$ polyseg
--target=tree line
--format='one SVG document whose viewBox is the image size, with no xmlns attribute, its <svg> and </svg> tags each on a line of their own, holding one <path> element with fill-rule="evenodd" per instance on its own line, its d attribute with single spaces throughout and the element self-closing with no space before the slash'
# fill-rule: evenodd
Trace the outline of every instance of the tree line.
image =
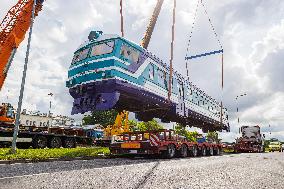
<svg viewBox="0 0 284 189">
<path fill-rule="evenodd" d="M 88 115 L 83 118 L 83 125 L 91 125 L 98 124 L 102 125 L 105 129 L 108 125 L 113 125 L 118 114 L 119 113 L 115 110 L 111 110 L 107 111 L 95 111 L 90 115 Z M 128 120 L 128 122 L 132 131 L 140 131 L 155 130 L 164 129 L 164 128 L 157 120 L 153 119 L 153 120 L 145 122 L 138 122 L 134 120 Z M 182 124 L 177 124 L 174 128 L 175 132 L 180 135 L 186 137 L 188 141 L 196 142 L 197 138 L 197 137 L 201 135 L 196 131 L 188 131 L 185 126 L 181 125 Z M 220 142 L 220 140 L 217 132 L 208 132 L 207 135 L 207 139 Z"/>
</svg>

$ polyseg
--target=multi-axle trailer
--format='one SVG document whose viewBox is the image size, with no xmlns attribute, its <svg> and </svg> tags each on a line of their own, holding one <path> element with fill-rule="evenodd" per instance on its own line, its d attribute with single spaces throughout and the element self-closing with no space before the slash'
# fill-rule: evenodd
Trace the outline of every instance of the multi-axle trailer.
<svg viewBox="0 0 284 189">
<path fill-rule="evenodd" d="M 110 150 L 111 154 L 116 155 L 133 155 L 137 156 L 158 155 L 166 158 L 194 156 L 195 157 L 199 155 L 204 156 L 210 155 L 211 156 L 215 155 L 219 155 L 221 151 L 221 144 L 214 143 L 210 143 L 205 141 L 199 142 L 192 142 L 188 141 L 185 137 L 177 135 L 173 130 L 164 130 L 153 131 L 137 132 L 130 132 L 114 137 L 112 142 L 110 146 Z"/>
<path fill-rule="evenodd" d="M 17 139 L 17 147 L 22 148 L 28 148 L 32 146 L 34 148 L 43 148 L 47 147 L 52 148 L 58 148 L 62 147 L 67 148 L 75 148 L 77 144 L 92 145 L 96 137 L 94 134 L 93 130 L 85 130 L 81 128 L 75 128 L 53 127 L 47 127 L 25 126 L 20 126 L 20 128 Z M 2 127 L 0 125 L 0 146 L 6 146 L 11 144 L 13 138 L 13 134 L 14 130 L 12 124 L 9 128 L 8 126 Z"/>
</svg>

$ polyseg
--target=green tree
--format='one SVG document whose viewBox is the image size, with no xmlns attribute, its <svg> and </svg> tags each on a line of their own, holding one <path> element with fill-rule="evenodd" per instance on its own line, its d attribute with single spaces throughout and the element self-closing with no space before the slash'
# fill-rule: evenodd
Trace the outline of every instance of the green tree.
<svg viewBox="0 0 284 189">
<path fill-rule="evenodd" d="M 219 136 L 217 132 L 215 131 L 211 132 L 208 132 L 207 135 L 207 139 L 211 139 L 216 142 L 220 142 L 222 140 L 218 138 L 220 137 Z"/>
<path fill-rule="evenodd" d="M 138 124 L 137 121 L 133 120 L 128 120 L 128 123 L 131 131 L 137 131 L 138 130 L 137 125 Z"/>
<path fill-rule="evenodd" d="M 139 122 L 137 125 L 137 129 L 140 131 L 155 130 L 163 129 L 163 126 L 158 123 L 158 121 L 157 121 L 153 119 L 153 120 L 146 122 Z"/>
<path fill-rule="evenodd" d="M 175 127 L 175 132 L 179 135 L 186 137 L 187 140 L 194 142 L 196 142 L 196 138 L 198 134 L 198 132 L 196 131 L 190 131 L 186 130 L 186 127 L 180 124 L 177 124 Z"/>
<path fill-rule="evenodd" d="M 83 125 L 90 125 L 99 124 L 105 127 L 109 125 L 110 125 L 114 124 L 116 117 L 118 113 L 116 110 L 109 110 L 105 111 L 95 111 L 91 113 L 93 114 L 84 117 L 83 120 Z"/>
</svg>

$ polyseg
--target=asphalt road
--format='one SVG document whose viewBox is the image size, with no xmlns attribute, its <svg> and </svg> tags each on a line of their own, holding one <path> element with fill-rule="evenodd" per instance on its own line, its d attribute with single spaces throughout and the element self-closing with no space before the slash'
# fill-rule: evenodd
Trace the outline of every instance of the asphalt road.
<svg viewBox="0 0 284 189">
<path fill-rule="evenodd" d="M 144 188 L 161 188 L 165 189 L 170 188 L 188 189 L 197 188 L 235 189 L 266 188 L 284 189 L 284 153 L 274 152 L 275 153 L 251 154 L 230 154 L 219 156 L 164 160 L 166 159 L 105 159 L 65 162 L 51 162 L 7 165 L 0 165 L 0 189 L 48 188 L 129 188 L 137 189 Z"/>
</svg>

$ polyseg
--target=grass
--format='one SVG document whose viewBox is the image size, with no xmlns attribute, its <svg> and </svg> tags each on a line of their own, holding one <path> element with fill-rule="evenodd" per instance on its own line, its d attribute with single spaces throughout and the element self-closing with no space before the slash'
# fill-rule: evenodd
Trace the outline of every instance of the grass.
<svg viewBox="0 0 284 189">
<path fill-rule="evenodd" d="M 17 152 L 14 154 L 12 154 L 10 149 L 8 148 L 0 148 L 0 160 L 17 160 L 21 159 L 38 160 L 45 160 L 51 158 L 58 158 L 63 159 L 79 157 L 97 157 L 101 156 L 101 154 L 107 155 L 110 153 L 108 148 L 102 147 L 92 147 L 86 148 L 82 147 L 78 147 L 76 148 L 67 148 L 47 149 L 17 149 Z"/>
</svg>

